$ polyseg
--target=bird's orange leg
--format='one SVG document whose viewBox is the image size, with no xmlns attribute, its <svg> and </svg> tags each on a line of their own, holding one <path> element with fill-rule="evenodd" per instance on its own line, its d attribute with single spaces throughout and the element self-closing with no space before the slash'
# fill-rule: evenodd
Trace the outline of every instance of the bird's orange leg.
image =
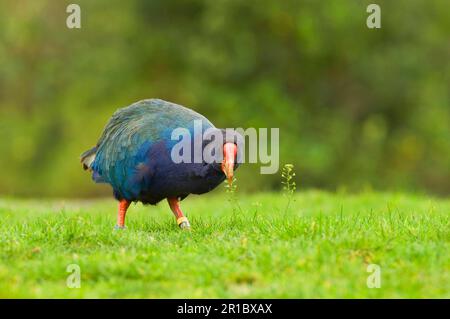
<svg viewBox="0 0 450 319">
<path fill-rule="evenodd" d="M 124 229 L 125 227 L 125 218 L 127 210 L 131 202 L 127 200 L 123 199 L 119 201 L 119 207 L 118 211 L 117 224 L 115 227 L 117 229 Z"/>
<path fill-rule="evenodd" d="M 171 197 L 173 198 L 167 198 L 170 207 L 177 220 L 177 223 L 181 229 L 190 229 L 190 224 L 188 220 L 183 214 L 180 208 L 179 204 L 179 200 L 177 198 Z"/>
</svg>

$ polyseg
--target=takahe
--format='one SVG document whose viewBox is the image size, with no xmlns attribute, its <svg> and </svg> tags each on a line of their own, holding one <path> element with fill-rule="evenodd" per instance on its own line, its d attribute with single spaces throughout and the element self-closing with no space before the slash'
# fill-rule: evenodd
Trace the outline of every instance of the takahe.
<svg viewBox="0 0 450 319">
<path fill-rule="evenodd" d="M 119 202 L 118 216 L 116 228 L 125 228 L 125 216 L 130 203 L 136 201 L 154 205 L 164 199 L 167 200 L 180 228 L 189 230 L 190 224 L 188 220 L 183 214 L 179 206 L 179 202 L 190 194 L 200 194 L 208 192 L 215 188 L 227 178 L 230 182 L 238 165 L 237 156 L 239 143 L 236 141 L 241 137 L 238 133 L 226 134 L 224 130 L 216 129 L 210 121 L 200 114 L 180 105 L 157 99 L 150 99 L 140 101 L 116 111 L 107 124 L 96 146 L 80 155 L 84 169 L 91 171 L 93 180 L 99 183 L 107 183 L 112 186 L 114 196 Z M 220 135 L 221 139 L 201 139 L 201 150 L 208 146 L 218 147 L 221 153 L 218 161 L 206 162 L 202 160 L 198 162 L 189 161 L 181 162 L 174 161 L 171 156 L 172 147 L 180 141 L 172 137 L 173 130 L 179 128 L 187 129 L 193 142 L 199 132 L 195 132 L 194 123 L 201 124 L 201 134 L 208 130 Z M 222 143 L 217 145 L 210 143 Z"/>
</svg>

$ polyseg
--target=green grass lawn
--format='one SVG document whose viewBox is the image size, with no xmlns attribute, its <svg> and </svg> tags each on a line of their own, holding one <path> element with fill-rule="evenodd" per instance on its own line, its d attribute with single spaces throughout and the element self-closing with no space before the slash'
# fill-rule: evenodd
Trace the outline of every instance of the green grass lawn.
<svg viewBox="0 0 450 319">
<path fill-rule="evenodd" d="M 0 297 L 53 298 L 143 297 L 156 298 L 333 298 L 426 297 L 437 298 L 450 298 L 450 267 L 449 222 L 450 200 L 403 194 L 365 193 L 354 195 L 309 191 L 296 194 L 290 210 L 285 212 L 286 198 L 279 194 L 263 194 L 239 197 L 240 211 L 227 201 L 228 195 L 220 191 L 212 195 L 188 197 L 181 206 L 189 217 L 192 227 L 191 232 L 179 230 L 166 203 L 162 202 L 157 206 L 132 205 L 127 216 L 127 230 L 113 231 L 116 215 L 116 203 L 113 199 L 94 201 L 53 201 L 0 199 Z M 81 289 L 69 289 L 66 284 L 68 264 L 78 264 L 81 270 Z M 368 263 L 381 266 L 381 288 L 369 289 L 366 285 Z"/>
</svg>

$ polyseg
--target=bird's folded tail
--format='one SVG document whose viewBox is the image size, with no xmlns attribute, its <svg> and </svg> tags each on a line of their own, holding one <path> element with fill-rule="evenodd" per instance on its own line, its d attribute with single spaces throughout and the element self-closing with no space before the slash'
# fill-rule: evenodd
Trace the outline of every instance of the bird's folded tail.
<svg viewBox="0 0 450 319">
<path fill-rule="evenodd" d="M 91 170 L 91 166 L 95 159 L 97 148 L 97 146 L 94 147 L 88 150 L 81 154 L 80 159 L 81 162 L 84 170 Z"/>
</svg>

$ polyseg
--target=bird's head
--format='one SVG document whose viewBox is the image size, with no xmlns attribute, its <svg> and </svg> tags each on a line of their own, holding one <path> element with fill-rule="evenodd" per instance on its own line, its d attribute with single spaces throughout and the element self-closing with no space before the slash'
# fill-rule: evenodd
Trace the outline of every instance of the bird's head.
<svg viewBox="0 0 450 319">
<path fill-rule="evenodd" d="M 236 162 L 237 150 L 237 145 L 233 142 L 226 142 L 223 146 L 223 161 L 221 165 L 221 168 L 227 179 L 230 186 L 233 180 L 234 170 Z"/>
<path fill-rule="evenodd" d="M 242 152 L 244 149 L 244 139 L 240 133 L 231 129 L 217 129 L 209 131 L 204 139 L 205 143 L 203 149 L 208 148 L 207 154 L 212 154 L 211 161 L 209 162 L 216 172 L 220 174 L 224 174 L 230 185 L 233 180 L 235 170 L 238 168 L 242 158 Z"/>
</svg>

